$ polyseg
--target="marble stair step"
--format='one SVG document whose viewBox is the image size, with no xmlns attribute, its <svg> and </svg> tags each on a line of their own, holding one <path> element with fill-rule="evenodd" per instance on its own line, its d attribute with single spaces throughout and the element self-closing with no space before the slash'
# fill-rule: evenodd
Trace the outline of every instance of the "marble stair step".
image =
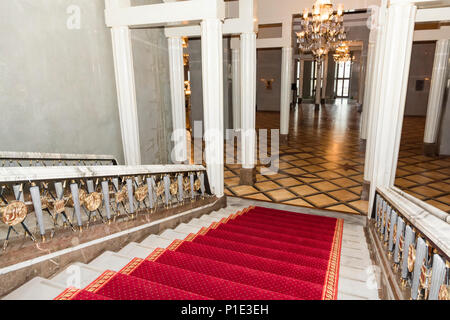
<svg viewBox="0 0 450 320">
<path fill-rule="evenodd" d="M 353 295 L 341 292 L 338 292 L 337 299 L 338 300 L 368 300 L 368 299 L 364 297 L 358 296 Z"/>
<path fill-rule="evenodd" d="M 177 226 L 174 230 L 177 232 L 188 233 L 188 234 L 192 233 L 196 234 L 201 228 L 201 227 L 189 225 L 185 223 L 181 223 L 181 224 Z"/>
<path fill-rule="evenodd" d="M 46 279 L 39 277 L 35 277 L 14 291 L 2 298 L 2 300 L 52 300 L 64 291 L 66 287 L 54 281 Z"/>
<path fill-rule="evenodd" d="M 189 233 L 184 233 L 176 231 L 175 231 L 172 229 L 166 229 L 162 234 L 161 232 L 160 237 L 171 241 L 172 242 L 177 239 L 181 240 L 185 239 L 188 234 Z"/>
<path fill-rule="evenodd" d="M 84 288 L 91 283 L 101 275 L 105 270 L 101 268 L 93 267 L 84 263 L 76 262 L 69 266 L 63 271 L 54 276 L 51 280 L 65 287 L 66 288 L 71 287 L 75 287 L 79 289 Z"/>
<path fill-rule="evenodd" d="M 134 242 L 131 242 L 119 251 L 117 253 L 128 257 L 132 259 L 136 257 L 139 258 L 144 259 L 148 257 L 156 248 L 157 247 L 153 247 Z"/>
<path fill-rule="evenodd" d="M 201 220 L 207 221 L 211 223 L 220 221 L 223 218 L 218 218 L 212 217 L 205 215 L 199 218 Z"/>
<path fill-rule="evenodd" d="M 378 289 L 375 284 L 374 288 L 370 282 L 366 282 L 349 279 L 344 277 L 340 277 L 338 284 L 338 292 L 349 295 L 358 296 L 366 299 L 375 300 L 379 299 L 378 293 Z"/>
<path fill-rule="evenodd" d="M 212 214 L 207 215 L 212 218 L 217 218 L 221 220 L 228 217 L 230 215 L 224 214 L 210 213 Z"/>
<path fill-rule="evenodd" d="M 198 219 L 199 218 L 194 218 L 187 224 L 197 227 L 203 227 L 208 228 L 211 224 L 210 222 Z"/>
<path fill-rule="evenodd" d="M 159 248 L 165 248 L 169 246 L 172 241 L 161 237 L 157 235 L 153 234 L 152 234 L 142 241 L 140 244 L 145 246 Z"/>
<path fill-rule="evenodd" d="M 119 271 L 126 265 L 131 261 L 130 257 L 126 256 L 110 251 L 106 251 L 89 263 L 88 265 L 99 269 L 116 271 L 117 272 Z"/>
</svg>

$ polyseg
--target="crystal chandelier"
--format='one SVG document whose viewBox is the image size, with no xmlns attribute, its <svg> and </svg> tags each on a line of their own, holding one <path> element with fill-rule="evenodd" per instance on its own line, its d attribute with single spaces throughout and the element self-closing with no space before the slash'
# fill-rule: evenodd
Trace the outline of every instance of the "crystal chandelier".
<svg viewBox="0 0 450 320">
<path fill-rule="evenodd" d="M 297 32 L 298 42 L 300 49 L 303 53 L 307 53 L 311 52 L 317 60 L 321 60 L 322 56 L 326 55 L 330 51 L 334 50 L 340 43 L 346 39 L 343 23 L 343 5 L 338 5 L 336 11 L 334 10 L 330 0 L 316 0 L 311 11 L 307 8 L 304 9 L 301 19 L 301 31 Z"/>
<path fill-rule="evenodd" d="M 343 42 L 336 48 L 336 52 L 333 56 L 334 61 L 338 63 L 341 62 L 353 61 L 354 60 L 354 56 L 351 55 L 350 52 L 348 45 L 344 42 Z"/>
</svg>

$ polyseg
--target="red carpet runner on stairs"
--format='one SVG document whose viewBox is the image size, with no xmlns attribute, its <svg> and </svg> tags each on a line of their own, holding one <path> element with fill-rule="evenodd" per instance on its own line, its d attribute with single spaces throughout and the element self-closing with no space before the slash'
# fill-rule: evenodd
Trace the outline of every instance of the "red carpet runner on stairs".
<svg viewBox="0 0 450 320">
<path fill-rule="evenodd" d="M 297 299 L 326 300 L 337 299 L 338 280 L 343 226 L 343 220 L 326 217 L 309 215 L 259 207 L 250 207 L 206 228 L 202 228 L 197 234 L 190 234 L 183 240 L 176 240 L 166 249 L 158 248 L 145 259 L 135 258 L 119 272 L 107 271 L 83 290 L 67 288 L 56 300 L 196 300 L 204 299 L 247 300 L 288 300 Z"/>
</svg>

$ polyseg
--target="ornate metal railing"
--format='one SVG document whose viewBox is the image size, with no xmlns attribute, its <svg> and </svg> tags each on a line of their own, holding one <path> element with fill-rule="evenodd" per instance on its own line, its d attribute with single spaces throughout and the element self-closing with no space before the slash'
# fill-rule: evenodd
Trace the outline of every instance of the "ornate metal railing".
<svg viewBox="0 0 450 320">
<path fill-rule="evenodd" d="M 6 152 L 0 151 L 0 167 L 17 167 L 60 166 L 86 166 L 109 165 L 118 165 L 118 163 L 114 156 L 108 155 L 75 154 L 40 153 L 26 152 Z"/>
<path fill-rule="evenodd" d="M 450 226 L 442 217 L 438 217 L 407 201 L 398 194 L 380 187 L 376 192 L 374 210 L 372 214 L 374 228 L 377 234 L 390 263 L 394 274 L 400 282 L 402 289 L 406 291 L 410 290 L 410 298 L 414 300 L 421 299 L 438 300 L 450 300 L 450 270 L 449 247 Z"/>
<path fill-rule="evenodd" d="M 181 205 L 188 201 L 194 201 L 211 195 L 205 167 L 196 165 L 152 165 L 148 166 L 93 166 L 65 167 L 61 166 L 47 167 L 0 167 L 0 216 L 3 224 L 0 228 L 0 239 L 4 239 L 3 249 L 7 249 L 8 241 L 13 237 L 20 237 L 19 228 L 33 241 L 46 241 L 46 237 L 52 237 L 61 229 L 71 228 L 75 232 L 81 231 L 94 222 L 113 223 L 118 219 L 134 219 L 139 214 L 151 214 L 160 209 Z"/>
</svg>

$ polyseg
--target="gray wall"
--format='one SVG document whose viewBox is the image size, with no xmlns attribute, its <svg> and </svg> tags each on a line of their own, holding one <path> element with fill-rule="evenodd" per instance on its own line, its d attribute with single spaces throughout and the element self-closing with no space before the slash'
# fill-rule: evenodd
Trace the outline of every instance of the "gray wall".
<svg viewBox="0 0 450 320">
<path fill-rule="evenodd" d="M 426 114 L 431 81 L 427 79 L 424 83 L 423 91 L 416 91 L 416 80 L 423 80 L 426 78 L 431 79 L 434 58 L 435 46 L 435 42 L 415 42 L 412 47 L 410 69 L 409 74 L 405 108 L 405 116 L 425 116 Z"/>
<path fill-rule="evenodd" d="M 0 150 L 11 151 L 112 154 L 123 164 L 123 155 L 117 101 L 110 32 L 104 21 L 104 0 L 14 0 L 0 2 Z M 143 163 L 167 163 L 169 142 L 167 138 L 171 123 L 167 49 L 162 30 L 145 31 L 136 29 L 132 34 L 133 44 L 135 61 L 136 83 Z M 81 29 L 69 30 L 66 25 L 69 15 L 65 12 L 71 4 L 81 7 Z M 154 2 L 141 0 L 132 4 Z"/>
<path fill-rule="evenodd" d="M 257 49 L 257 64 L 256 87 L 256 102 L 258 111 L 280 111 L 281 85 L 281 66 L 282 52 L 280 48 L 274 49 Z M 263 79 L 274 79 L 272 85 L 272 89 L 267 89 L 265 83 L 260 80 Z"/>
</svg>

